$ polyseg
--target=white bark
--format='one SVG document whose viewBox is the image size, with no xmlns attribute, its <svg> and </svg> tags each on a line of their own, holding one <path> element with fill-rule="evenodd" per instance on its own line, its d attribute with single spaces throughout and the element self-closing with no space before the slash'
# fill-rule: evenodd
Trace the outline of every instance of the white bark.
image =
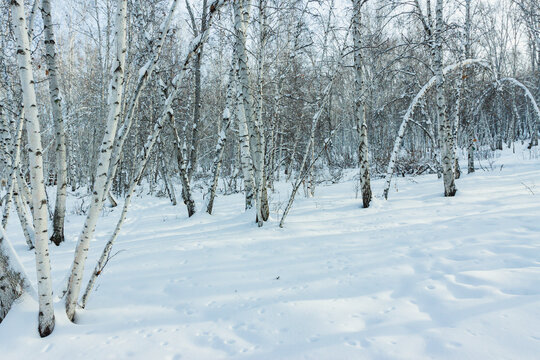
<svg viewBox="0 0 540 360">
<path fill-rule="evenodd" d="M 454 170 L 455 178 L 459 179 L 461 175 L 461 171 L 459 166 L 458 149 L 458 134 L 460 123 L 460 116 L 464 82 L 463 79 L 465 76 L 465 70 L 462 70 L 462 75 L 458 78 L 456 87 L 457 89 L 456 101 L 456 105 L 454 117 L 452 134 L 453 140 L 454 163 Z"/>
<path fill-rule="evenodd" d="M 197 169 L 198 152 L 199 142 L 199 126 L 201 115 L 201 67 L 203 52 L 203 48 L 202 44 L 198 52 L 195 56 L 194 66 L 195 88 L 195 93 L 191 143 L 189 154 L 188 179 L 191 181 L 193 174 Z M 202 0 L 202 14 L 200 30 L 196 23 L 195 18 L 187 0 L 186 1 L 186 5 L 189 11 L 190 16 L 195 37 L 206 30 L 207 24 L 206 14 L 207 12 L 207 0 Z"/>
<path fill-rule="evenodd" d="M 115 139 L 113 152 L 111 159 L 109 171 L 109 175 L 106 186 L 106 193 L 109 192 L 119 164 L 122 151 L 128 134 L 133 124 L 133 119 L 139 98 L 142 92 L 146 87 L 152 76 L 161 54 L 163 45 L 170 27 L 179 2 L 179 0 L 172 0 L 167 17 L 160 27 L 157 38 L 152 43 L 154 44 L 151 51 L 151 59 L 147 61 L 145 65 L 139 70 L 139 76 L 134 90 L 127 103 L 124 120 L 122 126 L 118 131 Z"/>
<path fill-rule="evenodd" d="M 245 109 L 242 102 L 243 101 L 239 91 L 235 85 L 236 92 L 236 96 L 237 115 L 240 158 L 240 163 L 244 181 L 245 203 L 245 210 L 253 208 L 254 188 L 254 178 L 250 147 L 249 138 L 249 132 L 245 113 Z"/>
<path fill-rule="evenodd" d="M 247 60 L 246 41 L 247 16 L 246 12 L 249 5 L 244 5 L 239 1 L 233 1 L 235 32 L 237 38 L 235 48 L 238 58 L 238 74 L 239 86 L 238 93 L 241 100 L 244 105 L 244 113 L 248 127 L 250 139 L 249 143 L 253 167 L 255 190 L 256 216 L 256 221 L 260 227 L 267 218 L 264 210 L 268 205 L 264 203 L 267 199 L 264 194 L 266 190 L 264 172 L 265 146 L 264 134 L 262 126 L 256 118 L 253 109 L 253 98 L 249 83 L 249 72 Z"/>
<path fill-rule="evenodd" d="M 468 144 L 467 148 L 468 160 L 468 173 L 472 173 L 475 171 L 474 160 L 475 142 L 473 120 L 469 111 L 469 118 L 467 121 L 467 137 Z M 465 58 L 472 58 L 472 49 L 471 28 L 472 24 L 471 13 L 471 0 L 465 0 L 465 13 L 466 11 L 465 20 Z M 465 74 L 466 78 L 464 82 L 466 91 L 470 89 L 471 80 L 472 74 L 469 70 Z"/>
<path fill-rule="evenodd" d="M 537 121 L 535 122 L 531 121 L 530 125 L 533 132 L 537 133 L 539 131 L 540 121 L 540 109 L 534 97 L 529 89 L 521 82 L 514 78 L 503 78 L 498 80 L 498 82 L 508 82 L 515 86 L 520 88 L 524 91 L 525 95 L 531 103 L 533 107 L 534 113 L 535 111 Z M 534 134 L 533 135 L 534 138 Z"/>
<path fill-rule="evenodd" d="M 188 67 L 190 60 L 207 38 L 209 31 L 208 27 L 202 34 L 191 42 L 188 52 L 183 63 L 183 66 L 173 81 L 173 90 L 169 93 L 165 102 L 162 114 L 155 125 L 153 131 L 148 137 L 141 153 L 138 157 L 138 166 L 135 172 L 129 188 L 121 215 L 114 232 L 105 247 L 90 279 L 83 297 L 83 307 L 85 306 L 96 279 L 101 273 L 110 255 L 111 250 L 125 220 L 127 213 L 134 191 L 141 179 L 151 154 L 153 148 L 166 121 L 172 119 L 173 111 L 171 106 L 178 93 Z M 210 6 L 208 22 L 210 22 L 213 16 L 225 2 L 224 0 L 215 0 Z"/>
<path fill-rule="evenodd" d="M 104 136 L 101 144 L 91 202 L 87 217 L 75 251 L 74 259 L 71 270 L 66 298 L 66 314 L 71 321 L 75 321 L 75 313 L 90 242 L 93 237 L 99 214 L 102 209 L 104 196 L 106 195 L 106 184 L 107 180 L 112 148 L 120 115 L 125 73 L 127 0 L 117 0 L 117 14 L 115 35 L 116 41 L 116 48 L 115 57 L 112 68 L 112 78 L 109 87 L 109 96 L 108 101 L 109 111 Z"/>
<path fill-rule="evenodd" d="M 438 76 L 433 76 L 421 89 L 412 100 L 403 118 L 395 140 L 389 163 L 388 164 L 385 179 L 385 187 L 383 191 L 383 196 L 387 199 L 393 174 L 395 169 L 397 159 L 408 124 L 413 115 L 416 108 L 419 102 L 431 88 L 435 85 Z M 459 63 L 448 66 L 443 70 L 443 76 L 457 69 L 473 65 L 480 65 L 489 68 L 485 60 L 479 59 L 467 59 Z"/>
<path fill-rule="evenodd" d="M 50 240 L 58 246 L 64 240 L 64 222 L 66 209 L 67 189 L 67 170 L 66 147 L 66 139 L 64 127 L 64 122 L 62 114 L 61 101 L 57 71 L 55 40 L 51 15 L 51 7 L 50 0 L 42 0 L 42 4 L 41 13 L 43 18 L 46 54 L 45 56 L 49 77 L 48 82 L 52 112 L 56 135 L 56 159 L 57 189 L 55 207 L 53 222 L 53 233 Z"/>
<path fill-rule="evenodd" d="M 8 182 L 8 187 L 3 214 L 2 215 L 2 228 L 7 228 L 11 205 L 14 197 L 14 192 L 18 171 L 19 173 L 21 146 L 24 123 L 24 110 L 22 107 L 18 124 L 16 128 L 15 138 L 12 145 L 6 144 L 6 148 L 10 148 L 9 156 L 6 162 L 6 167 L 11 167 L 11 173 Z M 9 134 L 9 127 L 5 129 Z"/>
<path fill-rule="evenodd" d="M 26 203 L 20 198 L 23 198 L 23 195 L 20 191 L 20 185 L 21 181 L 18 175 L 13 185 L 13 199 L 16 209 L 26 242 L 30 250 L 34 249 L 35 239 L 35 230 L 33 226 L 33 221 L 31 216 L 27 210 Z"/>
<path fill-rule="evenodd" d="M 177 151 L 177 159 L 182 187 L 182 198 L 185 205 L 188 211 L 188 216 L 190 217 L 194 215 L 196 211 L 195 202 L 193 198 L 191 188 L 190 181 L 188 176 L 186 154 L 184 150 L 186 148 L 181 146 L 182 142 L 180 138 L 177 130 L 174 124 L 174 117 L 171 111 L 169 114 L 169 121 L 172 125 L 173 129 L 174 139 Z M 185 146 L 185 140 L 184 143 Z"/>
<path fill-rule="evenodd" d="M 20 0 L 11 0 L 12 19 L 16 34 L 18 47 L 17 56 L 20 80 L 23 91 L 23 97 L 27 128 L 28 148 L 32 189 L 33 214 L 35 234 L 35 240 L 36 270 L 38 281 L 39 308 L 38 325 L 39 334 L 43 337 L 47 336 L 53 331 L 55 322 L 52 298 L 52 283 L 50 273 L 50 265 L 47 230 L 48 226 L 47 221 L 48 214 L 43 172 L 43 164 L 40 125 L 36 99 L 30 54 L 30 47 L 24 9 L 24 3 Z"/>
<path fill-rule="evenodd" d="M 441 140 L 441 160 L 444 189 L 444 195 L 448 197 L 454 196 L 456 192 L 454 167 L 455 157 L 453 146 L 452 124 L 446 113 L 447 106 L 444 94 L 444 85 L 445 81 L 443 71 L 443 0 L 437 0 L 436 5 L 436 17 L 434 37 L 435 37 L 435 54 L 433 66 L 436 79 L 436 93 L 437 115 L 438 121 L 440 128 L 439 132 Z"/>
<path fill-rule="evenodd" d="M 225 145 L 227 138 L 227 131 L 233 119 L 233 113 L 231 110 L 233 107 L 233 97 L 234 75 L 234 65 L 230 71 L 227 89 L 227 94 L 226 105 L 222 115 L 222 119 L 221 127 L 216 147 L 216 153 L 214 158 L 212 170 L 213 176 L 213 181 L 208 193 L 208 200 L 206 210 L 208 214 L 212 214 L 214 201 L 217 187 Z"/>
<path fill-rule="evenodd" d="M 357 129 L 359 136 L 358 157 L 360 170 L 360 189 L 362 194 L 363 206 L 365 208 L 369 207 L 372 196 L 370 181 L 369 154 L 368 147 L 368 139 L 367 126 L 365 116 L 365 93 L 363 73 L 362 40 L 361 42 L 361 7 L 365 0 L 353 0 L 353 16 L 352 23 L 353 31 L 354 53 L 355 92 L 355 108 L 354 112 Z"/>
</svg>

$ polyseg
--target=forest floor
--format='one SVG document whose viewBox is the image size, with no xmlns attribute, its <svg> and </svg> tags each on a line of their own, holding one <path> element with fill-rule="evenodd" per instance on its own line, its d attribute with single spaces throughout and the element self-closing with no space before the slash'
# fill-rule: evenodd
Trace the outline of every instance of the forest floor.
<svg viewBox="0 0 540 360">
<path fill-rule="evenodd" d="M 287 200 L 291 185 L 281 184 L 272 196 L 272 219 L 260 229 L 252 222 L 253 214 L 244 214 L 242 194 L 217 197 L 214 216 L 200 213 L 188 219 L 182 203 L 174 208 L 166 198 L 136 197 L 111 258 L 85 310 L 78 311 L 77 324 L 70 323 L 65 316 L 62 300 L 56 299 L 56 330 L 44 340 L 37 336 L 37 303 L 31 295 L 24 295 L 0 326 L 0 359 L 13 359 L 321 359 L 538 359 L 540 352 L 540 151 L 520 149 L 497 154 L 496 159 L 481 161 L 483 169 L 457 180 L 458 196 L 444 199 L 442 182 L 434 175 L 397 178 L 387 202 L 376 196 L 371 207 L 363 210 L 356 198 L 352 171 L 340 184 L 318 186 L 315 198 L 298 197 L 283 229 L 278 228 L 279 212 Z M 70 199 L 66 244 L 51 248 L 53 282 L 57 293 L 64 283 L 84 216 L 74 214 L 81 200 Z M 121 209 L 106 210 L 91 246 L 86 271 L 88 276 L 113 228 Z M 35 278 L 34 254 L 27 250 L 15 216 L 6 230 L 33 282 Z M 383 180 L 375 180 L 373 186 L 376 195 L 382 192 Z"/>
</svg>

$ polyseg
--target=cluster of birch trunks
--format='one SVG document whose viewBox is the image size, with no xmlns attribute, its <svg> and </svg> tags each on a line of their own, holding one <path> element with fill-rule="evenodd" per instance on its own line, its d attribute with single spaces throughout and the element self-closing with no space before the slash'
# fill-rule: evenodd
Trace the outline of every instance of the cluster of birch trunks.
<svg viewBox="0 0 540 360">
<path fill-rule="evenodd" d="M 5 232 L 12 208 L 16 213 L 29 249 L 35 252 L 36 263 L 39 334 L 44 337 L 52 333 L 55 324 L 48 243 L 63 244 L 68 189 L 87 189 L 89 202 L 82 212 L 86 217 L 77 242 L 69 275 L 61 294 L 69 320 L 76 321 L 76 309 L 86 306 L 96 280 L 109 261 L 136 189 L 143 183 L 160 185 L 176 206 L 176 179 L 181 185 L 180 195 L 190 217 L 198 211 L 194 195 L 195 187 L 204 187 L 203 211 L 212 214 L 220 187 L 237 189 L 236 178 L 240 178 L 246 209 L 259 227 L 269 220 L 273 185 L 284 174 L 292 186 L 288 200 L 279 211 L 279 224 L 282 228 L 302 185 L 306 196 L 313 196 L 319 175 L 326 169 L 358 167 L 359 207 L 368 208 L 372 199 L 371 173 L 386 178 L 382 197 L 389 197 L 392 176 L 403 172 L 403 159 L 415 149 L 423 154 L 420 161 L 443 178 L 444 196 L 455 196 L 460 173 L 458 151 L 467 150 L 468 172 L 475 172 L 475 152 L 481 144 L 499 148 L 527 138 L 531 147 L 537 145 L 540 117 L 537 101 L 540 83 L 511 78 L 491 56 L 474 56 L 473 7 L 478 1 L 466 0 L 458 5 L 463 7 L 462 26 L 454 33 L 443 10 L 453 0 L 391 1 L 384 7 L 381 1 L 350 0 L 347 9 L 339 10 L 334 0 L 314 1 L 300 0 L 203 0 L 195 6 L 188 1 L 105 0 L 94 4 L 97 48 L 93 58 L 99 66 L 84 68 L 71 42 L 59 46 L 58 28 L 53 21 L 51 0 L 34 0 L 28 12 L 23 0 L 12 0 L 2 10 L 14 39 L 2 34 L 0 108 L 1 171 L 5 178 L 0 239 L 0 322 L 23 291 L 34 292 Z M 118 221 L 85 287 L 82 281 L 89 247 L 104 205 L 117 206 L 116 195 L 124 198 Z M 539 10 L 534 0 L 512 0 L 530 32 L 531 73 L 538 75 L 540 64 Z M 415 21 L 416 37 L 397 44 L 383 24 L 398 15 Z M 98 89 L 92 102 L 74 92 L 86 71 Z M 184 5 L 191 39 L 176 45 L 180 4 Z M 17 70 L 8 76 L 8 46 L 12 40 Z M 444 48 L 457 39 L 462 43 L 451 62 Z M 408 63 L 422 56 L 423 76 Z M 31 57 L 36 45 L 43 53 L 43 65 Z M 43 30 L 38 36 L 33 32 L 39 13 Z M 56 187 L 54 201 L 47 196 L 47 186 Z M 87 110 L 98 103 L 102 106 L 90 116 Z M 340 25 L 340 10 L 348 16 Z M 411 75 L 415 86 L 405 87 Z M 41 83 L 46 84 L 46 94 L 40 92 Z M 106 31 L 100 28 L 105 13 Z M 54 136 L 46 135 L 48 123 Z M 216 50 L 228 49 L 226 56 Z"/>
</svg>

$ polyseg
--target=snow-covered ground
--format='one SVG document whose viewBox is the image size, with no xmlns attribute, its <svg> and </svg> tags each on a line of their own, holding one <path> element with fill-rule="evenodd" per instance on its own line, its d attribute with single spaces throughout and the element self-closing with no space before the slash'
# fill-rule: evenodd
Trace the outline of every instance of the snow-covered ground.
<svg viewBox="0 0 540 360">
<path fill-rule="evenodd" d="M 489 170 L 463 176 L 457 183 L 459 191 L 455 198 L 442 197 L 442 183 L 434 175 L 398 179 L 387 202 L 376 197 L 370 209 L 360 209 L 360 201 L 354 198 L 355 184 L 353 180 L 334 185 L 318 187 L 315 199 L 298 198 L 283 229 L 278 228 L 278 209 L 284 207 L 290 185 L 282 184 L 272 197 L 273 217 L 261 230 L 252 223 L 253 216 L 242 212 L 242 194 L 217 198 L 214 217 L 201 213 L 188 220 L 184 206 L 172 207 L 167 200 L 144 196 L 136 198 L 115 249 L 119 253 L 109 261 L 85 310 L 78 311 L 78 324 L 71 324 L 65 316 L 61 299 L 56 304 L 57 329 L 45 340 L 37 336 L 37 302 L 26 294 L 0 326 L 0 359 L 224 359 L 540 359 L 540 154 L 526 150 L 504 153 L 492 163 L 481 162 Z M 60 289 L 65 280 L 83 217 L 71 214 L 67 225 L 68 243 L 51 249 L 55 289 Z M 85 272 L 89 274 L 118 217 L 119 209 L 101 218 Z M 13 217 L 7 231 L 31 278 L 35 279 L 33 254 L 26 250 L 18 222 Z M 374 181 L 375 195 L 382 191 L 383 181 Z"/>
</svg>

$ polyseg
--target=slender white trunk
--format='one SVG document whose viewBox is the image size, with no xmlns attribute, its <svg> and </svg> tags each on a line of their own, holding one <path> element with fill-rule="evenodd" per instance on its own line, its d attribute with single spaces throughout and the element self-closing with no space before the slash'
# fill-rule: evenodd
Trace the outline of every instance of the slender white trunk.
<svg viewBox="0 0 540 360">
<path fill-rule="evenodd" d="M 38 324 L 39 335 L 43 337 L 47 336 L 53 331 L 55 322 L 52 298 L 52 283 L 50 273 L 50 264 L 48 244 L 47 203 L 44 183 L 43 168 L 43 162 L 39 116 L 37 107 L 28 34 L 25 17 L 24 4 L 21 0 L 11 0 L 12 21 L 15 28 L 18 46 L 17 53 L 20 80 L 23 91 L 23 98 L 27 127 L 28 148 L 32 189 L 33 218 L 35 233 L 35 240 L 36 270 L 38 282 L 39 309 Z"/>
<path fill-rule="evenodd" d="M 93 237 L 98 218 L 102 208 L 108 174 L 112 148 L 115 137 L 118 121 L 120 116 L 125 73 L 127 0 L 117 0 L 117 14 L 115 35 L 116 39 L 116 51 L 112 69 L 112 77 L 109 88 L 109 96 L 108 101 L 109 111 L 106 128 L 100 148 L 91 202 L 87 217 L 75 251 L 74 259 L 71 270 L 66 298 L 66 314 L 71 321 L 75 321 L 75 312 L 80 291 L 82 279 L 90 242 Z"/>
<path fill-rule="evenodd" d="M 230 71 L 227 89 L 227 96 L 225 109 L 223 111 L 221 127 L 216 147 L 216 152 L 212 167 L 213 181 L 208 193 L 207 213 L 212 214 L 214 201 L 220 172 L 225 145 L 227 138 L 227 131 L 231 123 L 234 116 L 232 111 L 233 107 L 233 98 L 234 72 L 234 65 Z"/>
<path fill-rule="evenodd" d="M 455 178 L 459 179 L 461 175 L 461 172 L 459 164 L 458 143 L 458 133 L 461 122 L 460 121 L 461 108 L 464 82 L 463 79 L 465 75 L 465 69 L 464 69 L 458 79 L 456 87 L 457 89 L 456 102 L 456 106 L 454 118 L 452 134 L 453 140 L 454 164 L 454 168 Z"/>
<path fill-rule="evenodd" d="M 436 94 L 437 114 L 438 122 L 440 127 L 441 147 L 441 159 L 444 187 L 444 195 L 448 197 L 454 196 L 456 192 L 454 166 L 455 158 L 453 142 L 452 124 L 446 113 L 447 104 L 444 94 L 444 85 L 445 81 L 443 71 L 443 0 L 437 0 L 436 5 L 436 23 L 434 35 L 435 39 L 435 44 L 434 71 L 436 78 Z"/>
<path fill-rule="evenodd" d="M 353 0 L 353 17 L 352 22 L 353 28 L 355 84 L 355 116 L 357 129 L 359 136 L 358 157 L 360 169 L 360 186 L 364 208 L 368 208 L 371 201 L 372 195 L 370 180 L 368 141 L 367 125 L 365 115 L 365 91 L 363 73 L 362 41 L 361 40 L 361 9 L 363 0 Z"/>
<path fill-rule="evenodd" d="M 243 103 L 243 98 L 242 93 L 237 81 L 234 81 L 235 97 L 235 106 L 237 110 L 239 147 L 240 157 L 240 163 L 244 181 L 245 203 L 245 210 L 253 208 L 254 194 L 254 180 L 253 167 L 251 155 L 249 133 L 246 116 L 246 112 Z M 233 51 L 233 60 L 235 64 L 238 63 L 238 59 L 235 51 Z M 235 65 L 236 71 L 235 75 L 237 78 L 237 64 Z"/>
<path fill-rule="evenodd" d="M 141 179 L 151 154 L 153 148 L 166 121 L 171 121 L 173 118 L 172 102 L 176 99 L 190 61 L 193 56 L 208 37 L 208 28 L 202 34 L 191 43 L 182 68 L 173 81 L 173 89 L 168 95 L 163 107 L 163 111 L 154 127 L 152 132 L 148 137 L 138 158 L 138 166 L 134 173 L 134 175 L 129 187 L 123 209 L 121 215 L 114 232 L 106 245 L 90 279 L 83 297 L 83 306 L 85 306 L 96 279 L 101 273 L 110 255 L 111 250 L 125 220 L 127 213 L 134 191 Z M 215 0 L 210 6 L 209 17 L 208 22 L 223 4 L 225 0 Z M 188 176 L 184 172 L 186 180 Z"/>
<path fill-rule="evenodd" d="M 190 217 L 194 215 L 196 211 L 195 203 L 192 194 L 190 182 L 188 175 L 186 162 L 187 164 L 186 156 L 182 143 L 177 130 L 174 124 L 174 118 L 172 113 L 169 113 L 170 120 L 169 120 L 173 127 L 173 131 L 175 144 L 177 149 L 177 159 L 180 176 L 180 178 L 182 185 L 182 198 L 185 205 L 188 211 L 188 216 Z"/>
<path fill-rule="evenodd" d="M 41 12 L 44 25 L 44 30 L 46 54 L 46 60 L 49 76 L 48 82 L 52 112 L 56 135 L 56 153 L 57 189 L 55 207 L 53 222 L 53 233 L 50 240 L 58 246 L 64 240 L 64 222 L 66 209 L 67 185 L 66 140 L 64 126 L 64 121 L 62 115 L 61 100 L 57 70 L 55 40 L 51 15 L 51 7 L 50 0 L 42 0 Z"/>
<path fill-rule="evenodd" d="M 158 32 L 157 39 L 152 42 L 153 46 L 149 45 L 146 47 L 151 47 L 151 58 L 139 71 L 139 75 L 135 89 L 127 102 L 123 124 L 117 133 L 111 158 L 109 170 L 109 175 L 106 186 L 106 193 L 109 193 L 113 180 L 116 174 L 124 144 L 128 134 L 133 124 L 133 120 L 135 111 L 139 98 L 152 76 L 161 54 L 164 43 L 178 5 L 179 0 L 173 0 L 170 7 L 168 14 Z"/>
<path fill-rule="evenodd" d="M 199 142 L 199 126 L 201 115 L 201 68 L 203 52 L 203 46 L 201 46 L 198 52 L 195 56 L 194 66 L 195 88 L 195 98 L 191 142 L 189 154 L 188 179 L 191 181 L 193 174 L 197 169 L 198 152 Z M 195 37 L 206 30 L 207 26 L 207 21 L 206 17 L 207 9 L 207 0 L 202 0 L 202 12 L 200 32 L 188 2 L 186 2 L 192 22 Z"/>
<path fill-rule="evenodd" d="M 468 173 L 472 173 L 475 171 L 474 158 L 475 144 L 474 127 L 473 123 L 474 119 L 472 115 L 472 111 L 468 111 L 467 128 L 467 140 L 468 144 L 467 148 L 468 164 Z M 465 20 L 465 58 L 472 58 L 472 47 L 471 28 L 472 24 L 471 20 L 471 0 L 465 0 L 465 13 L 466 11 Z M 464 72 L 466 77 L 464 83 L 465 88 L 463 89 L 467 92 L 471 88 L 472 76 L 473 75 L 471 71 Z"/>
<path fill-rule="evenodd" d="M 263 195 L 266 190 L 264 171 L 264 154 L 265 150 L 264 135 L 261 124 L 255 119 L 255 115 L 253 109 L 253 98 L 249 83 L 249 73 L 246 47 L 247 11 L 249 3 L 245 6 L 239 1 L 233 1 L 235 32 L 237 37 L 235 49 L 238 57 L 238 72 L 239 88 L 238 93 L 244 106 L 244 113 L 249 132 L 250 141 L 249 142 L 253 167 L 255 190 L 256 216 L 256 221 L 260 227 L 263 225 L 264 219 L 267 219 L 265 212 L 267 198 Z"/>
<path fill-rule="evenodd" d="M 5 165 L 11 167 L 11 173 L 8 182 L 8 190 L 6 196 L 5 205 L 2 217 L 2 227 L 6 229 L 9 217 L 12 200 L 14 199 L 14 194 L 17 176 L 19 171 L 20 161 L 21 146 L 24 123 L 24 110 L 22 107 L 21 111 L 16 129 L 15 138 L 11 146 L 8 145 L 11 150 Z M 6 123 L 6 130 L 9 134 L 9 127 Z"/>
<path fill-rule="evenodd" d="M 16 209 L 24 236 L 29 249 L 33 249 L 35 242 L 35 230 L 33 226 L 32 219 L 27 207 L 25 201 L 23 201 L 23 195 L 20 191 L 20 177 L 17 177 L 13 185 L 13 198 Z"/>
</svg>

